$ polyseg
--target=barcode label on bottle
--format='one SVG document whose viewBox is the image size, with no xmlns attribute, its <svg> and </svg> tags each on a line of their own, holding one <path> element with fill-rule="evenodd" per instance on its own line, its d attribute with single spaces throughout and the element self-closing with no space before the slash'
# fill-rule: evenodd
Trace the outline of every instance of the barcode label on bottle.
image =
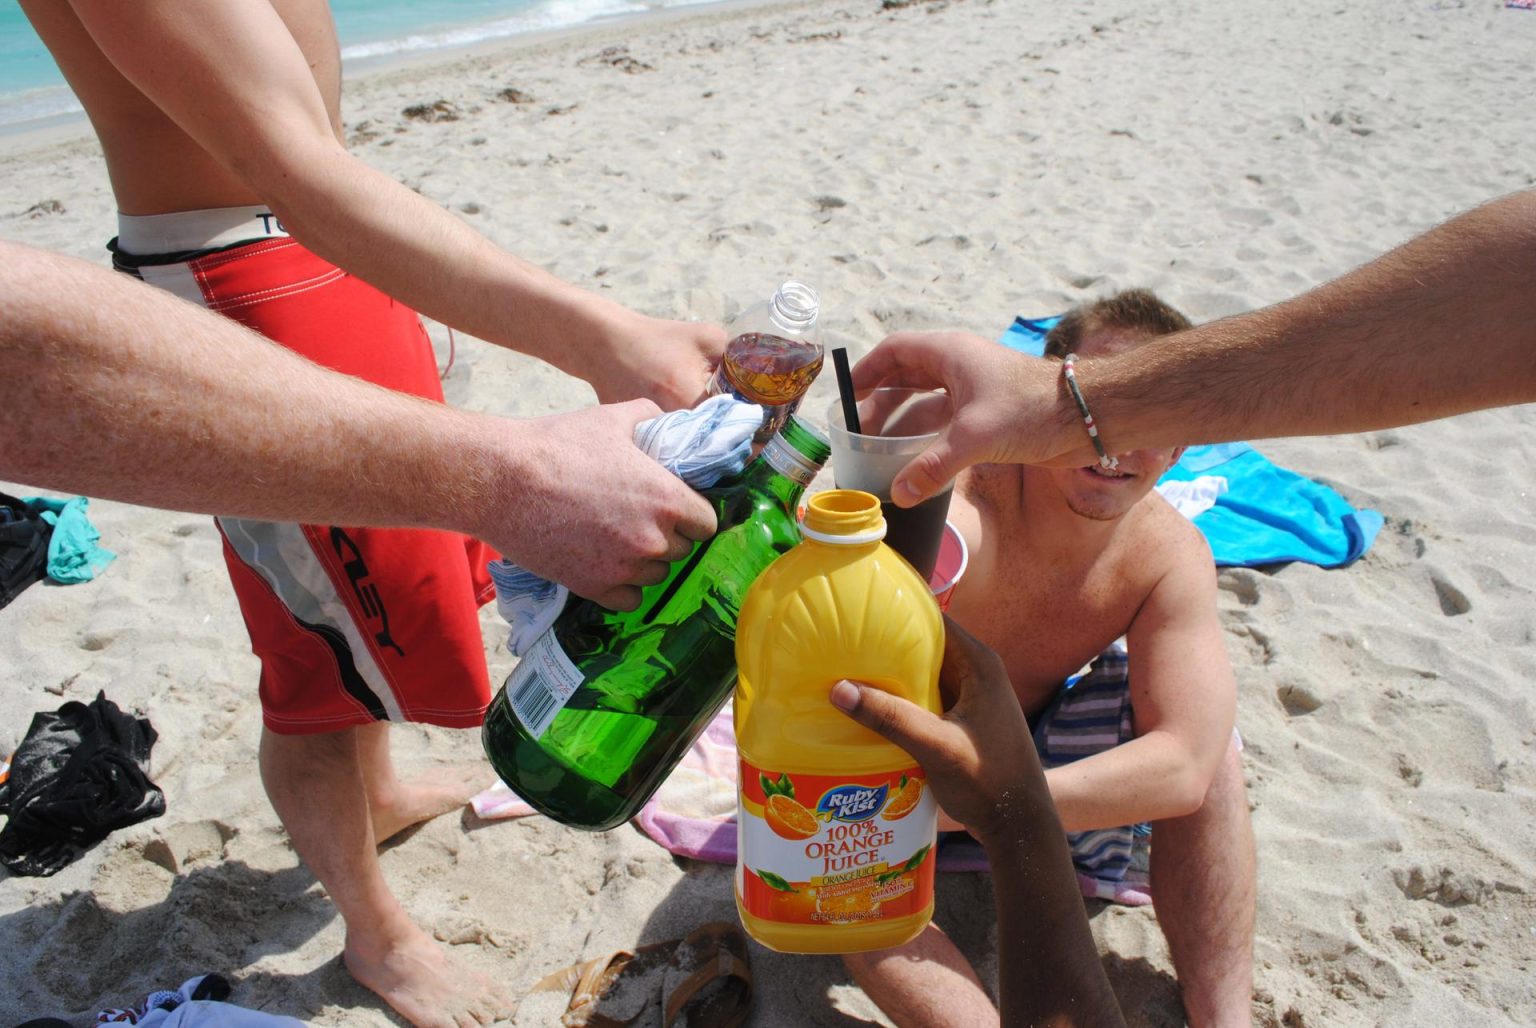
<svg viewBox="0 0 1536 1028">
<path fill-rule="evenodd" d="M 535 740 L 539 740 L 584 680 L 583 676 L 562 650 L 552 630 L 541 636 L 524 656 L 508 678 L 506 689 L 515 716 Z"/>
</svg>

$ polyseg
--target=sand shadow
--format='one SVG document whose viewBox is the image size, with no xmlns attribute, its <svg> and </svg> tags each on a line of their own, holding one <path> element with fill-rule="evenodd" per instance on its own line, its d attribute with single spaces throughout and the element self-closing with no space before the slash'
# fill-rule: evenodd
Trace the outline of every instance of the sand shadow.
<svg viewBox="0 0 1536 1028">
<path fill-rule="evenodd" d="M 1187 1023 L 1176 978 L 1141 957 L 1127 959 L 1112 953 L 1103 954 L 1102 961 L 1129 1028 L 1181 1028 Z"/>
<path fill-rule="evenodd" d="M 816 1028 L 863 1028 L 880 1023 L 848 1008 L 869 1006 L 838 956 L 778 953 L 752 941 L 749 952 L 756 994 L 752 1024 L 761 1028 L 812 1026 Z M 685 875 L 651 911 L 642 932 L 642 943 L 681 937 L 698 925 L 711 920 L 739 923 L 733 892 L 734 866 L 673 858 Z M 937 878 L 935 920 L 978 970 L 984 982 L 995 983 L 995 940 L 992 887 L 989 875 L 972 873 L 944 873 Z"/>
<path fill-rule="evenodd" d="M 1143 957 L 1125 958 L 1113 952 L 1102 952 L 1101 960 L 1128 1025 L 1134 1028 L 1164 1028 L 1168 1026 L 1184 1026 L 1187 1022 L 1176 978 Z M 1112 909 L 1126 909 L 1108 901 L 1087 899 L 1085 904 L 1090 923 Z"/>
<path fill-rule="evenodd" d="M 153 989 L 175 988 L 188 978 L 208 972 L 222 973 L 236 985 L 230 1001 L 304 1019 L 314 1013 L 300 1005 L 298 997 L 324 995 L 328 1001 L 344 992 L 349 1005 L 366 1005 L 371 995 L 357 986 L 335 960 L 300 976 L 264 972 L 242 977 L 240 971 L 268 955 L 289 952 L 327 927 L 338 915 L 307 869 L 297 866 L 274 871 L 259 870 L 237 860 L 196 868 L 176 877 L 158 902 L 128 910 L 115 909 L 90 889 L 37 901 L 0 919 L 0 944 L 17 959 L 18 981 L 8 982 L 4 1006 L 12 1009 L 17 1021 L 52 1014 L 80 1024 L 92 1020 L 99 1009 L 132 1005 Z M 125 876 L 151 872 L 125 865 L 103 868 L 102 873 Z M 331 974 L 340 975 L 345 987 L 330 983 Z"/>
</svg>

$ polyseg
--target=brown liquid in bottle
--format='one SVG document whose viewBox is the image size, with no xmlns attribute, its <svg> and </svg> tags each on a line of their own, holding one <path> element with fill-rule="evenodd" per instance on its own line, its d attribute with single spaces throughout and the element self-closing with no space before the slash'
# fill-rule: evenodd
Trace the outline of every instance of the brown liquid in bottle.
<svg viewBox="0 0 1536 1028">
<path fill-rule="evenodd" d="M 824 358 L 822 346 L 816 344 L 763 333 L 749 332 L 737 336 L 727 345 L 721 366 L 728 385 L 742 398 L 762 406 L 774 406 L 791 403 L 803 395 L 820 371 Z"/>
</svg>

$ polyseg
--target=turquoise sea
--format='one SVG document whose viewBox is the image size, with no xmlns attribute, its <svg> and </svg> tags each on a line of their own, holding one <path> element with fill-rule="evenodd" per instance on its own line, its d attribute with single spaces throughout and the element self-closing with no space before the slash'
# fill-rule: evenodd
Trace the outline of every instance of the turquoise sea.
<svg viewBox="0 0 1536 1028">
<path fill-rule="evenodd" d="M 526 32 L 573 26 L 608 17 L 701 3 L 709 0 L 330 0 L 346 62 L 463 45 Z M 14 0 L 0 0 L 0 128 L 17 128 L 27 123 L 77 112 L 81 109 Z"/>
</svg>

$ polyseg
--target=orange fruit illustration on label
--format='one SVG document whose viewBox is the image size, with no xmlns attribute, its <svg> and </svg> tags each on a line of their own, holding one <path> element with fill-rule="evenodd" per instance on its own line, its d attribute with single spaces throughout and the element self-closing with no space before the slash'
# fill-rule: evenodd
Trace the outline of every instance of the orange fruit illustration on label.
<svg viewBox="0 0 1536 1028">
<path fill-rule="evenodd" d="M 888 820 L 899 820 L 915 809 L 922 795 L 923 784 L 920 779 L 912 778 L 907 780 L 888 800 L 882 814 Z"/>
<path fill-rule="evenodd" d="M 788 923 L 810 923 L 817 906 L 816 890 L 801 885 L 795 892 L 775 891 L 770 898 L 768 915 L 775 920 Z"/>
<path fill-rule="evenodd" d="M 813 813 L 793 798 L 782 794 L 775 794 L 768 797 L 764 806 L 766 823 L 774 833 L 785 839 L 802 840 L 811 838 L 819 832 L 820 825 Z"/>
</svg>

